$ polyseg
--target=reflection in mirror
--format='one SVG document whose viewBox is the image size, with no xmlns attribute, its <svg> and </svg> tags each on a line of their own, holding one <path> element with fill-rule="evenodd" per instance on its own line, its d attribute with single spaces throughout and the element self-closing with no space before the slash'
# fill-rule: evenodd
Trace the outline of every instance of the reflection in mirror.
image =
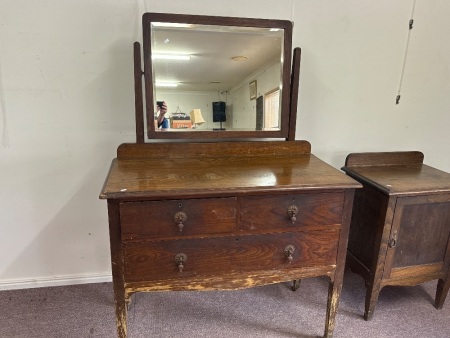
<svg viewBox="0 0 450 338">
<path fill-rule="evenodd" d="M 144 13 L 143 18 L 143 44 L 145 112 L 148 138 L 175 139 L 264 138 L 293 138 L 295 121 L 296 109 L 291 108 L 292 97 L 298 92 L 298 77 L 291 75 L 292 21 L 281 20 L 156 13 Z M 139 43 L 135 43 L 135 85 L 136 121 L 143 115 Z M 161 119 L 156 105 L 157 101 L 164 101 L 169 109 L 164 116 L 167 120 L 165 124 L 155 123 L 155 117 Z M 192 119 L 199 116 L 201 112 L 201 122 L 196 122 Z M 294 52 L 294 61 L 299 59 Z M 137 130 L 142 130 L 139 126 L 137 122 Z"/>
<path fill-rule="evenodd" d="M 245 27 L 190 24 L 177 24 L 154 21 L 151 25 L 151 54 L 153 69 L 154 102 L 165 101 L 169 109 L 165 116 L 169 120 L 170 130 L 177 131 L 177 129 L 201 131 L 222 130 L 280 130 L 282 75 L 284 29 L 275 28 Z M 193 123 L 190 119 L 191 111 L 201 111 L 204 124 Z"/>
</svg>

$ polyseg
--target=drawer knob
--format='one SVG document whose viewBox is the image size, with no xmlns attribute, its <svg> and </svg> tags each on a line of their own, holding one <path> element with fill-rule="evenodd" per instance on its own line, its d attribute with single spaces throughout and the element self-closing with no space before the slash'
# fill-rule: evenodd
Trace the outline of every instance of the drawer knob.
<svg viewBox="0 0 450 338">
<path fill-rule="evenodd" d="M 178 253 L 175 257 L 175 261 L 178 267 L 180 273 L 181 271 L 182 273 L 184 266 L 183 262 L 184 264 L 187 260 L 187 255 L 183 253 Z"/>
<path fill-rule="evenodd" d="M 288 263 L 291 263 L 293 259 L 293 254 L 295 251 L 295 247 L 292 245 L 287 245 L 284 250 L 284 253 L 288 260 Z"/>
<path fill-rule="evenodd" d="M 182 232 L 184 225 L 183 223 L 187 220 L 187 214 L 184 212 L 180 211 L 175 214 L 174 219 L 175 222 L 178 226 L 180 232 Z"/>
<path fill-rule="evenodd" d="M 288 207 L 287 212 L 293 224 L 295 222 L 297 218 L 296 217 L 298 213 L 298 207 L 294 205 L 292 205 Z"/>
</svg>

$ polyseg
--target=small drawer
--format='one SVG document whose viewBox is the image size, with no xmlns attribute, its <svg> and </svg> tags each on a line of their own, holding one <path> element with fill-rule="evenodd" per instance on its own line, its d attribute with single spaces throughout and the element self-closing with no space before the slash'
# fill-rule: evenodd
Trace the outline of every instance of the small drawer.
<svg viewBox="0 0 450 338">
<path fill-rule="evenodd" d="M 340 225 L 342 221 L 344 198 L 344 193 L 321 193 L 319 194 L 295 194 L 271 196 L 248 196 L 240 199 L 240 223 L 238 228 L 242 230 L 258 230 L 303 228 L 308 227 L 313 228 L 319 226 Z"/>
<path fill-rule="evenodd" d="M 325 230 L 320 231 L 267 234 L 217 237 L 204 239 L 181 239 L 177 240 L 131 243 L 124 243 L 124 273 L 126 282 L 136 282 L 208 276 L 218 276 L 222 274 L 275 270 L 330 265 L 336 264 L 339 230 Z"/>
<path fill-rule="evenodd" d="M 168 200 L 160 201 L 130 202 L 120 204 L 120 214 L 123 240 L 142 239 L 156 237 L 165 237 L 207 234 L 227 233 L 235 231 L 236 225 L 236 198 L 213 198 L 207 199 Z"/>
</svg>

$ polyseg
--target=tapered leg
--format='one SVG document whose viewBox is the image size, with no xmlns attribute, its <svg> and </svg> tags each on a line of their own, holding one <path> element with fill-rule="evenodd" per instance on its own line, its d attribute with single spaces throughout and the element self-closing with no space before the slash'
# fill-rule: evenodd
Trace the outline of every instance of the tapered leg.
<svg viewBox="0 0 450 338">
<path fill-rule="evenodd" d="M 442 309 L 447 295 L 450 287 L 450 271 L 447 276 L 446 280 L 442 279 L 439 279 L 437 286 L 435 302 L 435 307 L 438 309 Z"/>
<path fill-rule="evenodd" d="M 376 281 L 371 281 L 373 282 L 369 283 L 367 288 L 365 302 L 365 308 L 364 319 L 367 321 L 371 319 L 373 315 L 374 310 L 377 303 L 380 291 L 380 283 Z"/>
<path fill-rule="evenodd" d="M 339 303 L 340 294 L 342 289 L 342 280 L 340 283 L 330 282 L 329 287 L 327 307 L 327 311 L 324 338 L 330 338 L 332 337 L 335 325 L 335 319 Z"/>
<path fill-rule="evenodd" d="M 327 309 L 324 338 L 331 338 L 334 332 L 336 315 L 343 283 L 348 238 L 349 234 L 351 213 L 353 202 L 354 190 L 345 192 L 344 212 L 342 220 L 342 225 L 339 240 L 339 248 L 338 248 L 336 269 L 333 277 L 330 277 L 327 306 Z"/>
<path fill-rule="evenodd" d="M 292 291 L 296 291 L 300 286 L 301 279 L 295 279 L 294 281 L 293 279 Z"/>
<path fill-rule="evenodd" d="M 116 320 L 118 338 L 127 338 L 127 297 L 125 293 L 123 266 L 123 261 L 122 246 L 120 234 L 120 219 L 118 202 L 114 201 L 108 200 L 108 213 L 109 219 L 110 241 L 112 272 L 114 293 Z"/>
<path fill-rule="evenodd" d="M 119 338 L 126 338 L 127 336 L 127 306 L 125 298 L 125 294 L 124 292 L 120 294 L 120 291 L 119 294 L 115 291 L 115 309 L 116 317 L 117 333 Z"/>
</svg>

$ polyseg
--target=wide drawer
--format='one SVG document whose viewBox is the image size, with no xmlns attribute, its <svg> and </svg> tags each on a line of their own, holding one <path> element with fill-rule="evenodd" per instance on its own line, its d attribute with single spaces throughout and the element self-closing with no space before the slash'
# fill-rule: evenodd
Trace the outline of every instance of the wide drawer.
<svg viewBox="0 0 450 338">
<path fill-rule="evenodd" d="M 122 229 L 122 240 L 139 239 L 155 237 L 163 237 L 225 233 L 235 231 L 236 225 L 236 198 L 213 198 L 209 199 L 197 199 L 175 200 L 132 202 L 120 203 L 120 214 Z"/>
<path fill-rule="evenodd" d="M 339 230 L 325 230 L 321 231 L 233 236 L 218 237 L 203 239 L 199 238 L 135 243 L 129 242 L 124 244 L 123 250 L 124 256 L 124 273 L 126 282 L 135 282 L 167 279 L 217 275 L 226 273 L 274 270 L 281 274 L 284 269 L 303 267 L 320 266 L 336 264 L 336 258 L 339 234 Z M 180 257 L 185 258 L 182 262 L 182 271 L 180 271 Z"/>
<path fill-rule="evenodd" d="M 290 229 L 329 225 L 338 225 L 342 223 L 342 218 L 344 199 L 344 193 L 339 192 L 336 193 L 296 194 L 269 196 L 248 196 L 240 199 L 240 218 L 239 229 L 244 230 Z"/>
</svg>

